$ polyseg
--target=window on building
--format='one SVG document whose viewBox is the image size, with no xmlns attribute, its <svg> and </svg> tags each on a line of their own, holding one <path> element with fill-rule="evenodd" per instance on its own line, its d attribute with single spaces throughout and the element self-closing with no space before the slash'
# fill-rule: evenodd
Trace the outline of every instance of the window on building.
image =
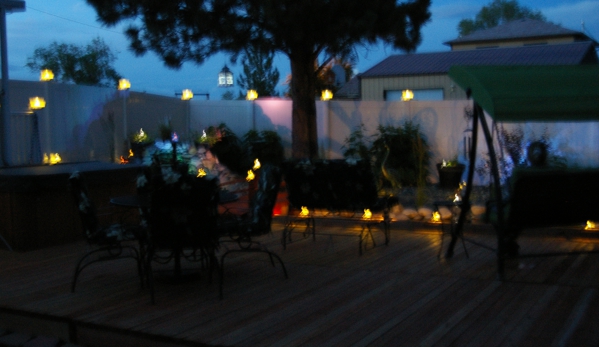
<svg viewBox="0 0 599 347">
<path fill-rule="evenodd" d="M 413 100 L 422 101 L 437 101 L 444 100 L 443 89 L 439 88 L 440 89 L 426 89 L 412 90 L 414 95 Z M 402 90 L 389 90 L 385 92 L 385 101 L 402 101 Z"/>
</svg>

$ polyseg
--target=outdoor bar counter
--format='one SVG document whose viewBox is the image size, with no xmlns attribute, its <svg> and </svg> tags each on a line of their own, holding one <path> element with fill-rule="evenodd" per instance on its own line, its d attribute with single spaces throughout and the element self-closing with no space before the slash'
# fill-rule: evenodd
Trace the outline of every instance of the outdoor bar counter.
<svg viewBox="0 0 599 347">
<path fill-rule="evenodd" d="M 82 162 L 52 165 L 5 168 L 0 169 L 0 234 L 13 250 L 24 251 L 72 242 L 82 238 L 80 220 L 72 197 L 67 185 L 69 176 L 75 171 L 83 173 L 88 183 L 90 197 L 99 209 L 107 207 L 111 196 L 128 195 L 135 193 L 137 175 L 142 165 L 132 164 L 123 165 L 103 162 Z M 5 248 L 4 242 L 0 242 L 0 248 Z"/>
</svg>

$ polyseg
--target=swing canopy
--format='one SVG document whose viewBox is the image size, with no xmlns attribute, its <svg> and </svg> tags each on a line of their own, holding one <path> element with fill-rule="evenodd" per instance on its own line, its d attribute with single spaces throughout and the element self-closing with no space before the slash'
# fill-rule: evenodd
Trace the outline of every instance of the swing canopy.
<svg viewBox="0 0 599 347">
<path fill-rule="evenodd" d="M 572 66 L 452 66 L 449 71 L 449 77 L 464 90 L 470 90 L 472 99 L 496 121 L 511 122 L 530 122 L 543 121 L 558 122 L 591 121 L 599 120 L 599 65 L 574 65 Z"/>
</svg>

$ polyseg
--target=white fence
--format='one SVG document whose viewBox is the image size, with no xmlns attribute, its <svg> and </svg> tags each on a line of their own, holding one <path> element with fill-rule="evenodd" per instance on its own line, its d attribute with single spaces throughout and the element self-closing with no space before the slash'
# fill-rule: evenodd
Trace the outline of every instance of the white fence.
<svg viewBox="0 0 599 347">
<path fill-rule="evenodd" d="M 208 126 L 224 123 L 240 137 L 250 129 L 277 131 L 283 140 L 287 157 L 291 152 L 291 101 L 278 99 L 262 99 L 254 101 L 180 100 L 175 97 L 167 97 L 135 92 L 120 92 L 107 88 L 90 87 L 52 83 L 11 81 L 10 105 L 11 111 L 9 164 L 13 166 L 38 164 L 42 153 L 59 153 L 65 162 L 94 160 L 115 161 L 124 153 L 126 137 L 142 128 L 149 134 L 157 136 L 160 123 L 169 121 L 181 139 L 189 139 L 200 134 Z M 317 114 L 320 154 L 327 158 L 341 158 L 345 140 L 360 124 L 364 124 L 368 134 L 374 134 L 379 125 L 400 125 L 408 119 L 419 125 L 431 148 L 432 160 L 430 164 L 431 181 L 437 181 L 434 163 L 456 156 L 464 160 L 464 146 L 470 134 L 463 110 L 472 104 L 466 100 L 418 102 L 338 101 L 317 101 Z M 579 123 L 504 125 L 508 127 L 521 126 L 527 139 L 535 139 L 546 133 L 550 136 L 553 148 L 568 159 L 569 165 L 599 166 L 599 122 Z M 28 108 L 28 98 L 41 95 L 47 102 L 47 108 L 36 112 L 39 134 L 35 134 L 34 118 Z M 487 147 L 480 135 L 478 146 L 479 158 L 484 158 Z"/>
</svg>

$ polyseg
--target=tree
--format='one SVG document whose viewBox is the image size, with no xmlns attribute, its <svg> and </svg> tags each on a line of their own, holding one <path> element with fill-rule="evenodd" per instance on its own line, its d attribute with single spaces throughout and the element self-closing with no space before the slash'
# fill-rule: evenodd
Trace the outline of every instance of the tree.
<svg viewBox="0 0 599 347">
<path fill-rule="evenodd" d="M 100 37 L 93 39 L 91 43 L 85 46 L 79 46 L 72 44 L 60 43 L 54 42 L 46 48 L 41 47 L 35 49 L 32 57 L 28 57 L 26 66 L 33 72 L 38 72 L 43 69 L 51 69 L 56 79 L 62 82 L 79 84 L 83 85 L 106 86 L 111 86 L 116 87 L 121 77 L 111 65 L 116 61 L 116 57 Z"/>
<path fill-rule="evenodd" d="M 234 100 L 235 98 L 234 93 L 230 90 L 229 90 L 222 94 L 221 100 Z"/>
<path fill-rule="evenodd" d="M 524 6 L 520 6 L 516 0 L 494 0 L 488 5 L 483 7 L 476 15 L 474 20 L 470 19 L 462 19 L 458 25 L 458 31 L 460 36 L 464 36 L 481 29 L 488 29 L 514 20 L 527 18 L 545 21 L 547 20 L 540 11 L 534 11 Z"/>
<path fill-rule="evenodd" d="M 316 84 L 315 97 L 320 97 L 321 93 L 324 89 L 328 89 L 335 93 L 343 85 L 336 85 L 336 73 L 340 70 L 334 71 L 334 67 L 337 66 L 343 70 L 345 81 L 349 81 L 354 75 L 354 68 L 357 62 L 357 57 L 353 52 L 346 56 L 331 57 L 320 65 L 317 60 L 315 63 Z M 288 75 L 284 84 L 291 86 L 292 84 L 292 76 Z M 291 88 L 289 88 L 284 95 L 288 97 L 292 97 Z"/>
<path fill-rule="evenodd" d="M 399 3 L 395 0 L 333 0 L 309 1 L 287 0 L 175 0 L 163 1 L 129 0 L 110 1 L 104 0 L 87 0 L 95 9 L 101 22 L 107 25 L 114 25 L 124 20 L 130 23 L 126 31 L 132 50 L 140 55 L 150 50 L 158 54 L 167 66 L 178 68 L 184 62 L 189 61 L 200 64 L 208 57 L 217 52 L 228 52 L 238 54 L 248 47 L 257 47 L 266 52 L 282 53 L 289 58 L 293 77 L 291 86 L 292 102 L 292 155 L 296 158 L 314 158 L 318 156 L 315 95 L 316 87 L 315 61 L 321 56 L 336 56 L 340 52 L 359 44 L 369 45 L 381 43 L 408 51 L 414 50 L 421 40 L 420 29 L 430 18 L 430 0 L 408 0 Z"/>
<path fill-rule="evenodd" d="M 250 47 L 244 53 L 242 60 L 243 74 L 238 77 L 237 82 L 242 91 L 241 93 L 249 89 L 255 90 L 259 96 L 278 96 L 278 92 L 276 90 L 280 75 L 278 69 L 274 68 L 273 65 L 274 53 L 261 51 L 260 48 Z"/>
</svg>

